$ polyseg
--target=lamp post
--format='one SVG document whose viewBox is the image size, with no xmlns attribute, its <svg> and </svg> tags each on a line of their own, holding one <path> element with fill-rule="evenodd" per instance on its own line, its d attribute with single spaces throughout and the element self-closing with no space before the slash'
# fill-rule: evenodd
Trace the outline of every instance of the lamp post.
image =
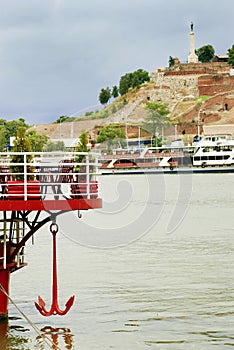
<svg viewBox="0 0 234 350">
<path fill-rule="evenodd" d="M 127 123 L 127 120 L 125 126 L 126 142 L 127 148 L 128 149 L 129 148 L 128 137 Z"/>
<path fill-rule="evenodd" d="M 175 128 L 174 134 L 175 132 L 174 137 L 176 141 L 177 139 L 177 135 L 178 137 L 177 132 L 177 128 L 178 124 L 176 122 L 175 125 L 174 124 Z"/>
<path fill-rule="evenodd" d="M 138 148 L 140 148 L 141 142 L 140 128 L 140 126 L 138 126 Z"/>
<path fill-rule="evenodd" d="M 200 108 L 198 113 L 198 117 L 197 130 L 198 137 L 200 140 L 200 114 L 201 108 Z"/>
<path fill-rule="evenodd" d="M 155 132 L 155 146 L 157 149 L 158 145 L 158 138 L 159 134 L 158 131 L 158 127 L 156 127 Z"/>
</svg>

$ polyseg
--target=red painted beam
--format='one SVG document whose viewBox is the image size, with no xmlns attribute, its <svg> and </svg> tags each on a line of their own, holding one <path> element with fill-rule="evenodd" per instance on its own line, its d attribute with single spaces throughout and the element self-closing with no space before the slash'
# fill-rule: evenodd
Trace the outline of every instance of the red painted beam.
<svg viewBox="0 0 234 350">
<path fill-rule="evenodd" d="M 7 267 L 7 269 L 0 269 L 0 283 L 8 295 L 9 293 L 9 289 L 10 275 L 10 271 Z M 5 318 L 7 317 L 8 311 L 8 298 L 3 292 L 1 288 L 0 290 L 0 319 Z"/>
<path fill-rule="evenodd" d="M 89 199 L 79 198 L 81 199 L 53 200 L 42 200 L 38 199 L 30 200 L 24 201 L 26 200 L 0 200 L 0 211 L 33 211 L 54 210 L 67 210 L 65 211 L 74 210 L 86 210 L 100 208 L 102 207 L 102 199 L 97 198 L 93 199 Z"/>
</svg>

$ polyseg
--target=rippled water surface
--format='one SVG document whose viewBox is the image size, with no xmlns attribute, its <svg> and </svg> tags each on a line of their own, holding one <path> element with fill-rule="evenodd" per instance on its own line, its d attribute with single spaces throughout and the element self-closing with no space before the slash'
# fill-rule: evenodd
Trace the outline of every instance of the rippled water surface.
<svg viewBox="0 0 234 350">
<path fill-rule="evenodd" d="M 71 295 L 75 294 L 75 304 L 68 315 L 62 317 L 54 316 L 47 318 L 42 317 L 34 307 L 37 296 L 41 295 L 49 309 L 51 302 L 51 249 L 52 237 L 47 226 L 35 235 L 35 245 L 28 245 L 26 258 L 29 266 L 13 274 L 11 282 L 11 298 L 41 333 L 39 335 L 13 305 L 9 307 L 9 325 L 1 325 L 0 349 L 80 349 L 84 350 L 97 349 L 125 349 L 129 350 L 156 349 L 226 349 L 234 347 L 234 195 L 234 176 L 230 174 L 196 174 L 181 178 L 175 175 L 104 176 L 100 178 L 100 186 L 104 204 L 102 210 L 85 212 L 81 220 L 72 212 L 59 217 L 58 250 L 58 267 L 60 291 L 59 298 L 62 309 Z M 57 346 L 47 345 L 45 341 L 54 340 Z"/>
</svg>

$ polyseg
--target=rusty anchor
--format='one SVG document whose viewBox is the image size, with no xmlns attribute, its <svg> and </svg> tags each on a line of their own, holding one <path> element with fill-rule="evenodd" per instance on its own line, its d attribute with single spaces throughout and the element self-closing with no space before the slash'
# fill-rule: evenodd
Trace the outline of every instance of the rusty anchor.
<svg viewBox="0 0 234 350">
<path fill-rule="evenodd" d="M 56 223 L 52 223 L 50 227 L 50 230 L 53 236 L 53 274 L 52 295 L 52 303 L 51 307 L 49 311 L 46 310 L 46 304 L 44 300 L 39 296 L 38 297 L 38 302 L 39 303 L 35 302 L 35 305 L 38 310 L 43 316 L 60 315 L 64 315 L 69 311 L 72 306 L 73 305 L 75 296 L 71 296 L 65 305 L 65 309 L 63 310 L 60 309 L 58 303 L 58 295 L 57 274 L 57 267 L 56 246 L 56 235 L 58 231 L 58 226 Z"/>
</svg>

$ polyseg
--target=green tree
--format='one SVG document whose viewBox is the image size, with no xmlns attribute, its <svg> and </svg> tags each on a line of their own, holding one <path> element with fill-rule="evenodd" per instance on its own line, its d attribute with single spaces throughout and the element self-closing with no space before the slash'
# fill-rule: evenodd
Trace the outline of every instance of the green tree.
<svg viewBox="0 0 234 350">
<path fill-rule="evenodd" d="M 233 46 L 229 49 L 228 50 L 228 64 L 232 66 L 233 69 L 234 67 L 234 45 L 231 45 Z"/>
<path fill-rule="evenodd" d="M 201 62 L 211 62 L 214 57 L 215 50 L 214 49 L 212 45 L 206 45 L 196 50 L 196 54 L 198 55 L 198 60 Z"/>
<path fill-rule="evenodd" d="M 107 104 L 111 97 L 111 91 L 109 87 L 105 88 L 107 89 L 102 88 L 100 93 L 99 96 L 99 102 L 103 105 Z"/>
<path fill-rule="evenodd" d="M 64 142 L 62 141 L 53 142 L 49 140 L 45 146 L 44 151 L 46 152 L 61 151 L 65 151 L 66 149 Z"/>
<path fill-rule="evenodd" d="M 150 79 L 148 72 L 144 70 L 140 69 L 138 69 L 132 73 L 132 87 L 138 87 L 142 84 L 149 81 Z"/>
<path fill-rule="evenodd" d="M 31 144 L 32 151 L 35 152 L 42 152 L 49 139 L 49 137 L 43 134 L 38 134 L 35 130 L 31 130 L 27 132 L 27 136 Z"/>
<path fill-rule="evenodd" d="M 168 108 L 168 105 L 162 102 L 156 102 L 150 103 L 149 101 L 146 105 L 147 115 L 142 125 L 142 128 L 148 132 L 152 134 L 153 137 L 158 138 L 158 128 L 160 128 L 170 123 L 169 118 L 167 117 L 170 112 Z"/>
<path fill-rule="evenodd" d="M 113 85 L 112 92 L 113 93 L 111 93 L 113 98 L 117 98 L 119 95 L 118 87 L 115 85 L 114 87 Z"/>
<path fill-rule="evenodd" d="M 78 119 L 76 117 L 66 116 L 61 116 L 54 122 L 56 123 L 71 122 L 75 121 L 76 120 Z"/>
<path fill-rule="evenodd" d="M 89 137 L 87 132 L 84 130 L 82 130 L 81 135 L 80 135 L 78 144 L 76 145 L 75 152 L 87 152 L 89 151 L 88 146 Z M 77 155 L 75 158 L 75 162 L 78 163 L 82 163 L 85 157 L 85 155 Z M 75 172 L 79 172 L 80 170 L 80 164 L 79 164 L 75 166 Z"/>
<path fill-rule="evenodd" d="M 119 92 L 121 96 L 127 93 L 131 86 L 131 82 L 132 78 L 131 77 L 131 73 L 126 73 L 125 75 L 120 78 L 119 87 Z"/>
<path fill-rule="evenodd" d="M 150 80 L 149 73 L 146 71 L 142 69 L 139 69 L 131 73 L 127 73 L 121 77 L 119 84 L 119 92 L 121 96 L 127 93 L 130 88 L 138 87 L 142 84 L 149 81 Z"/>
<path fill-rule="evenodd" d="M 0 151 L 3 152 L 6 148 L 6 147 L 7 141 L 6 143 L 5 129 L 4 127 L 0 127 Z"/>
<path fill-rule="evenodd" d="M 0 150 L 1 152 L 5 150 L 7 142 L 6 133 L 6 125 L 7 121 L 4 119 L 0 119 Z"/>
<path fill-rule="evenodd" d="M 19 120 L 15 120 L 7 121 L 5 125 L 5 133 L 6 143 L 10 144 L 10 137 L 16 136 L 17 132 L 18 129 L 23 127 L 26 130 L 29 126 L 30 125 L 26 124 L 24 119 L 22 118 L 17 119 Z"/>
<path fill-rule="evenodd" d="M 169 67 L 170 67 L 174 66 L 175 60 L 171 55 L 169 58 Z"/>
<path fill-rule="evenodd" d="M 14 140 L 13 152 L 32 152 L 32 150 L 30 142 L 26 135 L 26 128 L 24 127 L 19 127 L 17 131 L 15 141 Z M 14 173 L 16 173 L 15 177 L 18 180 L 23 180 L 24 178 L 24 166 L 22 165 L 12 165 L 10 170 Z M 14 163 L 24 163 L 24 155 L 18 154 L 16 154 L 11 156 L 11 162 Z M 33 165 L 28 165 L 27 168 L 27 172 L 28 174 L 33 173 L 35 169 Z M 26 162 L 29 163 L 33 163 L 33 155 L 29 154 L 30 155 L 26 155 Z M 27 175 L 27 180 L 33 180 L 35 176 L 31 175 Z"/>
<path fill-rule="evenodd" d="M 98 135 L 96 141 L 98 143 L 108 142 L 107 143 L 108 148 L 114 145 L 115 144 L 121 143 L 122 140 L 126 138 L 125 133 L 123 129 L 119 127 L 115 127 L 110 125 L 107 125 L 100 129 L 99 128 Z"/>
</svg>

